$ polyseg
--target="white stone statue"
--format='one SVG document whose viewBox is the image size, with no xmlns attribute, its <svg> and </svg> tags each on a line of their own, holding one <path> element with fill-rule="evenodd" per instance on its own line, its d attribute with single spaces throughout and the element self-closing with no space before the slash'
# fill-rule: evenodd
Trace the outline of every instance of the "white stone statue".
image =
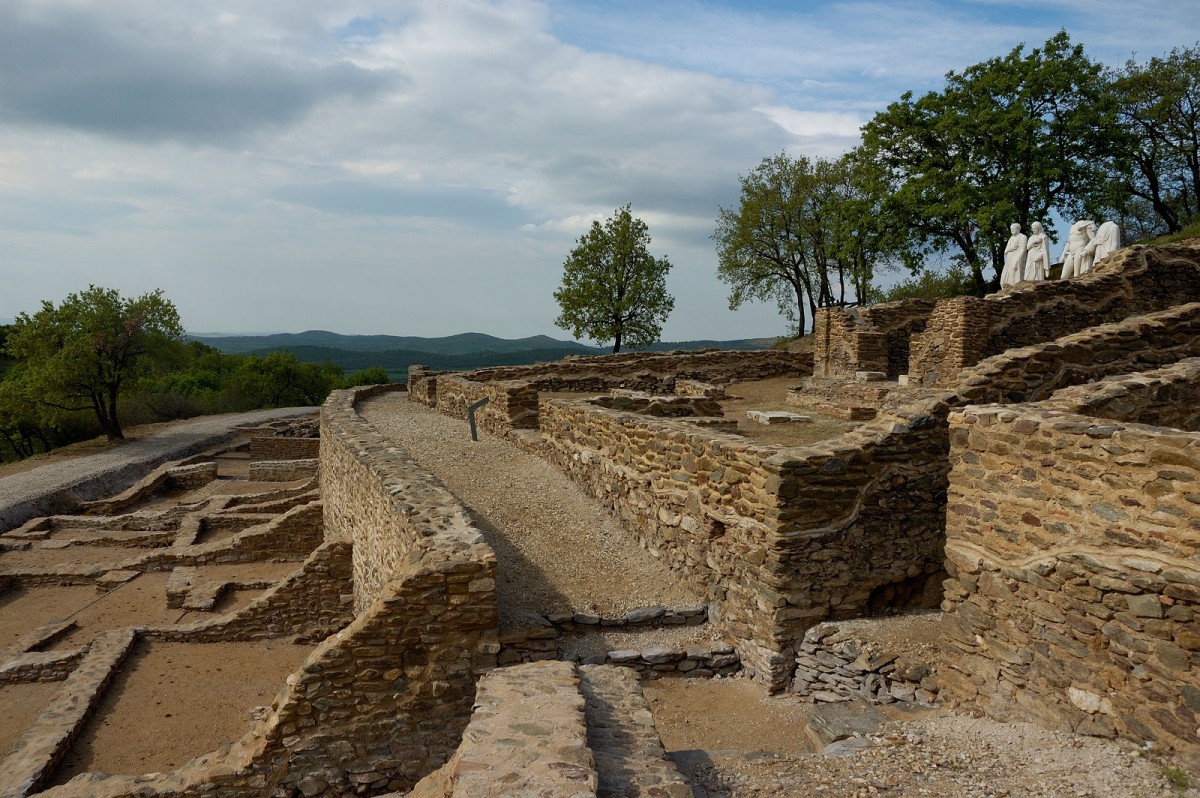
<svg viewBox="0 0 1200 798">
<path fill-rule="evenodd" d="M 1106 257 L 1121 248 L 1121 236 L 1119 226 L 1114 221 L 1107 221 L 1100 225 L 1094 237 L 1088 245 L 1087 250 L 1092 256 L 1091 261 L 1093 266 Z"/>
<path fill-rule="evenodd" d="M 1088 245 L 1095 234 L 1096 228 L 1094 222 L 1087 220 L 1079 220 L 1070 227 L 1067 243 L 1062 254 L 1062 271 L 1060 279 L 1066 279 L 1088 273 L 1091 268 L 1091 258 L 1087 250 Z"/>
<path fill-rule="evenodd" d="M 1043 230 L 1042 222 L 1036 221 L 1031 224 L 1031 233 L 1027 241 L 1026 256 L 1023 271 L 1023 279 L 1027 281 L 1041 281 L 1047 279 L 1050 265 L 1049 248 L 1049 241 Z"/>
<path fill-rule="evenodd" d="M 1010 226 L 1011 235 L 1005 247 L 1004 256 L 1005 264 L 1000 277 L 1000 285 L 1002 289 L 1018 284 L 1023 278 L 1023 267 L 1025 259 L 1027 244 L 1027 236 L 1021 233 L 1021 226 L 1015 223 Z"/>
</svg>

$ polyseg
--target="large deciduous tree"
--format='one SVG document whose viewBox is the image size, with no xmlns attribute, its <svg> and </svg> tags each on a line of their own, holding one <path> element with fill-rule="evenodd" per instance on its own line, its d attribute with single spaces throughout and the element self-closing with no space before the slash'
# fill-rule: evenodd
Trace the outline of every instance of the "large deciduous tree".
<svg viewBox="0 0 1200 798">
<path fill-rule="evenodd" d="M 892 232 L 877 224 L 877 201 L 870 192 L 864 179 L 870 165 L 847 155 L 835 160 L 795 157 L 782 153 L 765 158 L 754 170 L 740 178 L 741 192 L 737 208 L 720 208 L 713 239 L 717 245 L 719 278 L 730 285 L 729 306 L 735 310 L 748 300 L 774 301 L 800 334 L 818 308 L 864 301 L 869 294 L 871 278 L 887 252 L 894 249 Z"/>
<path fill-rule="evenodd" d="M 613 341 L 613 353 L 620 352 L 623 345 L 636 346 L 651 344 L 659 339 L 662 325 L 674 307 L 674 298 L 667 292 L 665 278 L 672 266 L 666 257 L 654 258 L 647 249 L 651 241 L 646 224 L 640 219 L 632 216 L 630 204 L 618 209 L 603 225 L 595 221 L 588 232 L 581 236 L 565 262 L 562 284 L 553 294 L 561 310 L 555 325 L 572 332 L 576 339 L 585 337 L 600 342 Z"/>
<path fill-rule="evenodd" d="M 124 387 L 173 353 L 181 342 L 183 333 L 176 307 L 157 290 L 132 299 L 123 297 L 115 290 L 92 286 L 84 291 L 71 294 L 57 306 L 46 300 L 35 314 L 20 313 L 9 331 L 6 344 L 8 352 L 20 360 L 17 373 L 9 377 L 19 381 L 22 395 L 32 402 L 61 410 L 92 410 L 109 440 L 124 439 L 116 405 Z"/>
<path fill-rule="evenodd" d="M 1118 193 L 1134 198 L 1121 209 L 1147 229 L 1143 232 L 1178 232 L 1190 219 L 1200 215 L 1200 44 L 1191 48 L 1175 49 L 1165 56 L 1152 58 L 1145 66 L 1131 60 L 1112 77 L 1112 87 L 1125 136 L 1117 139 L 1111 166 L 1117 179 Z"/>
<path fill-rule="evenodd" d="M 950 250 L 967 267 L 978 293 L 997 287 L 1010 223 L 1017 222 L 1027 231 L 1034 220 L 1050 226 L 1052 208 L 1067 216 L 1101 204 L 1107 178 L 1104 161 L 1111 149 L 1116 119 L 1115 102 L 1101 71 L 1063 31 L 1054 36 L 1041 47 L 1026 51 L 1023 45 L 999 57 L 947 75 L 945 88 L 914 99 L 910 91 L 877 115 L 863 129 L 862 156 L 883 168 L 884 220 L 911 233 L 913 252 Z M 995 273 L 988 277 L 984 269 L 990 265 Z"/>
</svg>

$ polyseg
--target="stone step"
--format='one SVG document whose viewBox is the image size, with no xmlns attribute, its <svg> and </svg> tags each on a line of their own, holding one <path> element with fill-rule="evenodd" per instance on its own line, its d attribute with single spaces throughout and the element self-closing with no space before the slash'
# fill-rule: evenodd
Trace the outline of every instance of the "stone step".
<svg viewBox="0 0 1200 798">
<path fill-rule="evenodd" d="M 599 784 L 596 795 L 602 798 L 635 795 L 654 795 L 666 798 L 690 798 L 693 792 L 687 780 L 667 758 L 637 675 L 629 669 L 602 665 L 579 666 L 580 688 L 586 701 L 587 740 L 595 761 Z"/>
</svg>

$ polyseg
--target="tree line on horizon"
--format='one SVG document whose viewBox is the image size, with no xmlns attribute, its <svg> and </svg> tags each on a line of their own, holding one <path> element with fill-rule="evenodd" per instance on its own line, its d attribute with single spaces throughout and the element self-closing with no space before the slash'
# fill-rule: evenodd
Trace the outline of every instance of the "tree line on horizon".
<svg viewBox="0 0 1200 798">
<path fill-rule="evenodd" d="M 980 296 L 998 289 L 1009 225 L 1040 221 L 1055 241 L 1055 217 L 1116 220 L 1129 244 L 1190 230 L 1200 224 L 1200 43 L 1140 62 L 1131 58 L 1119 69 L 1102 68 L 1062 31 L 1031 51 L 1021 44 L 1005 55 L 947 74 L 944 88 L 917 97 L 908 91 L 864 125 L 860 145 L 836 158 L 772 154 L 741 178 L 737 206 L 719 209 L 714 234 L 720 280 L 728 284 L 731 311 L 752 300 L 774 301 L 796 335 L 803 334 L 820 307 L 870 304 L 913 297 Z M 563 284 L 554 294 L 563 312 L 555 323 L 579 337 L 636 345 L 655 341 L 674 303 L 664 284 L 670 261 L 649 256 L 647 227 L 625 207 L 581 237 L 564 265 Z M 875 284 L 880 271 L 906 270 L 909 277 L 886 291 Z M 944 271 L 930 267 L 934 259 L 948 264 Z"/>
</svg>

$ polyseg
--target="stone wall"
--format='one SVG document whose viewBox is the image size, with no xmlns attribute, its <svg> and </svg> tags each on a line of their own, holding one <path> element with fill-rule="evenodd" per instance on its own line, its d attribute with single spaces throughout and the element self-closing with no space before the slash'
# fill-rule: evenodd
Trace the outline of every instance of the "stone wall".
<svg viewBox="0 0 1200 798">
<path fill-rule="evenodd" d="M 250 439 L 250 456 L 252 461 L 266 460 L 271 461 L 312 459 L 319 456 L 319 438 L 304 438 L 269 436 L 257 436 Z"/>
<path fill-rule="evenodd" d="M 968 408 L 951 414 L 952 463 L 947 516 L 946 638 L 941 694 L 998 718 L 1031 717 L 1056 728 L 1087 734 L 1145 740 L 1178 753 L 1187 767 L 1200 767 L 1200 737 L 1196 736 L 1200 706 L 1200 526 L 1200 433 L 1090 418 L 1042 406 L 1001 407 L 989 405 Z"/>
<path fill-rule="evenodd" d="M 270 460 L 252 461 L 248 466 L 248 479 L 252 481 L 273 482 L 287 482 L 302 479 L 307 479 L 316 475 L 319 468 L 319 460 L 315 458 L 302 459 L 294 458 L 286 460 Z"/>
<path fill-rule="evenodd" d="M 239 741 L 193 761 L 173 773 L 135 777 L 86 774 L 46 793 L 51 798 L 115 798 L 135 795 L 185 798 L 243 798 L 247 795 L 299 795 L 324 798 L 405 790 L 444 763 L 458 746 L 470 715 L 478 676 L 496 666 L 498 619 L 495 594 L 495 556 L 451 494 L 375 431 L 353 408 L 357 401 L 393 387 L 374 387 L 332 393 L 323 408 L 321 425 L 322 483 L 326 538 L 323 557 L 330 566 L 352 544 L 356 617 L 348 626 L 320 643 L 276 698 L 267 716 Z M 270 601 L 265 596 L 257 612 L 262 617 Z"/>
<path fill-rule="evenodd" d="M 1174 428 L 1200 433 L 1200 358 L 1189 358 L 1167 367 L 1135 374 L 1106 377 L 1099 382 L 1069 387 L 1056 392 L 1044 404 L 1048 406 L 1092 417 Z"/>
<path fill-rule="evenodd" d="M 815 346 L 813 376 L 823 378 L 852 378 L 857 371 L 884 372 L 890 380 L 908 372 L 911 336 L 924 331 L 935 306 L 935 300 L 913 299 L 860 308 L 819 308 L 814 323 Z"/>
<path fill-rule="evenodd" d="M 947 451 L 945 405 L 933 400 L 887 414 L 844 439 L 795 449 L 758 445 L 738 435 L 700 430 L 684 421 L 662 420 L 601 408 L 583 401 L 554 400 L 542 403 L 542 427 L 546 456 L 618 517 L 640 542 L 715 606 L 709 618 L 735 642 L 744 667 L 773 690 L 784 689 L 793 666 L 794 645 L 808 627 L 828 618 L 850 617 L 905 604 L 924 596 L 928 582 L 941 574 L 942 523 Z"/>
<path fill-rule="evenodd" d="M 352 618 L 351 543 L 343 541 L 324 543 L 310 555 L 299 569 L 243 608 L 226 616 L 166 627 L 148 629 L 145 634 L 150 638 L 187 642 L 208 642 L 257 640 L 299 635 L 311 637 L 314 632 L 324 632 L 321 638 L 346 626 Z"/>
<path fill-rule="evenodd" d="M 1148 370 L 1183 359 L 1200 356 L 1200 303 L 1191 303 L 1144 316 L 1135 316 L 1117 323 L 1105 324 L 1063 337 L 1052 342 L 1017 348 L 983 361 L 962 373 L 956 391 L 958 404 L 1011 403 L 1044 400 L 1058 389 L 1110 376 Z"/>
<path fill-rule="evenodd" d="M 538 425 L 538 393 L 529 383 L 519 381 L 479 382 L 454 374 L 437 376 L 436 408 L 442 412 L 460 419 L 467 419 L 469 406 L 486 398 L 489 402 L 475 411 L 476 422 L 479 427 L 497 435 L 502 435 L 513 429 L 536 429 Z"/>
<path fill-rule="evenodd" d="M 557 391 L 601 392 L 620 387 L 664 394 L 673 393 L 675 379 L 688 379 L 711 383 L 722 383 L 779 376 L 809 376 L 812 372 L 812 354 L 772 350 L 710 350 L 676 351 L 661 353 L 625 353 L 601 356 L 572 356 L 553 363 L 480 369 L 463 375 L 479 383 L 516 380 L 529 382 L 536 391 Z"/>
<path fill-rule="evenodd" d="M 1194 243 L 1126 248 L 1107 259 L 1092 272 L 1074 279 L 1026 283 L 984 298 L 961 297 L 938 302 L 925 331 L 913 338 L 908 374 L 926 385 L 953 385 L 961 370 L 985 358 L 1012 349 L 1052 340 L 1100 324 L 1161 311 L 1172 306 L 1200 300 L 1200 246 Z"/>
<path fill-rule="evenodd" d="M 797 653 L 797 665 L 789 691 L 813 703 L 833 703 L 849 701 L 863 701 L 874 704 L 886 704 L 898 702 L 933 704 L 941 687 L 929 662 L 922 658 L 899 654 L 888 646 L 866 641 L 832 623 L 823 623 L 808 629 Z"/>
</svg>

